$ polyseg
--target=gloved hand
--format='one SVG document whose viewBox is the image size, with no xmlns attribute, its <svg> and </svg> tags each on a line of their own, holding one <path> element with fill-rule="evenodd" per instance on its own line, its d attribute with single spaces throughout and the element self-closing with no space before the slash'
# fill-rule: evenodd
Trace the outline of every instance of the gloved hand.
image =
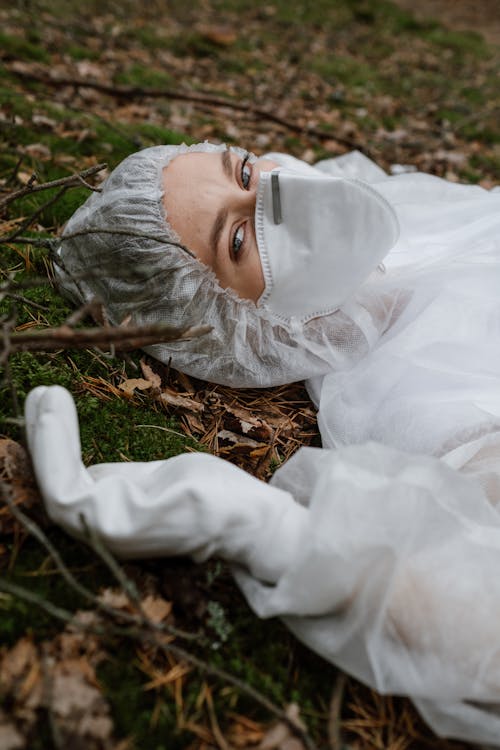
<svg viewBox="0 0 500 750">
<path fill-rule="evenodd" d="M 100 464 L 86 468 L 82 463 L 77 412 L 70 393 L 58 386 L 36 388 L 28 395 L 25 408 L 28 444 L 40 490 L 51 518 L 76 536 L 83 536 L 81 514 L 113 552 L 122 557 L 137 557 L 188 554 L 198 561 L 216 555 L 243 565 L 254 577 L 274 583 L 294 558 L 303 534 L 307 532 L 308 510 L 294 501 L 290 493 L 268 485 L 225 461 L 206 454 L 186 454 L 162 461 Z"/>
</svg>

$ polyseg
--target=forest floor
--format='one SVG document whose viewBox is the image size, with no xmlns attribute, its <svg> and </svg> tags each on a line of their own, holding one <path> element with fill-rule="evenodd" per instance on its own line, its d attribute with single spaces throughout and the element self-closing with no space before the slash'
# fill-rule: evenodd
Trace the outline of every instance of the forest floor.
<svg viewBox="0 0 500 750">
<path fill-rule="evenodd" d="M 459 748 L 463 745 L 436 740 L 407 700 L 380 696 L 347 678 L 300 645 L 279 621 L 258 621 L 234 586 L 227 566 L 216 561 L 201 567 L 184 560 L 146 561 L 117 568 L 97 546 L 76 543 L 47 521 L 22 454 L 22 405 L 28 390 L 36 385 L 58 383 L 72 390 L 82 423 L 82 447 L 86 462 L 157 459 L 188 450 L 210 450 L 265 478 L 299 446 L 318 441 L 312 407 L 302 386 L 243 393 L 188 379 L 133 352 L 127 359 L 112 357 L 98 348 L 15 353 L 16 333 L 48 330 L 65 322 L 72 311 L 48 283 L 47 251 L 35 241 L 53 237 L 89 192 L 81 183 L 58 196 L 47 190 L 12 199 L 15 191 L 108 163 L 92 179 L 96 185 L 126 154 L 148 145 L 208 139 L 240 145 L 257 151 L 286 150 L 310 162 L 358 148 L 389 170 L 396 164 L 489 187 L 500 182 L 499 13 L 495 0 L 478 3 L 447 0 L 419 3 L 417 16 L 405 0 L 318 0 L 312 4 L 296 0 L 221 0 L 133 2 L 38 0 L 10 3 L 0 1 L 0 311 L 4 333 L 2 357 L 4 377 L 0 389 L 0 489 L 36 522 L 36 528 L 8 506 L 0 508 L 0 746 L 3 750 L 61 748 L 130 750 L 259 748 L 301 750 L 305 747 L 362 749 Z M 293 718 L 297 709 L 308 731 L 294 735 L 281 712 Z M 32 244 L 7 239 L 20 229 L 34 239 Z M 194 639 L 172 634 L 173 627 L 195 633 Z"/>
</svg>

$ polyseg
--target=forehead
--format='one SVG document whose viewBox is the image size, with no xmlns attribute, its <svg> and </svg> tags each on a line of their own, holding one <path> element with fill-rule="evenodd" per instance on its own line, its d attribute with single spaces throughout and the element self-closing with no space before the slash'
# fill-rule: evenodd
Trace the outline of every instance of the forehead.
<svg viewBox="0 0 500 750">
<path fill-rule="evenodd" d="M 169 193 L 188 187 L 193 187 L 198 183 L 221 178 L 223 176 L 227 176 L 227 169 L 231 162 L 232 156 L 228 150 L 221 152 L 191 152 L 180 154 L 171 160 L 163 171 L 164 191 Z"/>
<path fill-rule="evenodd" d="M 222 152 L 188 152 L 177 156 L 163 169 L 163 202 L 167 220 L 174 231 L 185 245 L 191 249 L 199 258 L 205 260 L 206 252 L 202 251 L 207 244 L 207 238 L 216 215 L 223 204 L 223 193 L 228 184 L 228 174 L 232 173 L 232 156 L 227 150 Z"/>
</svg>

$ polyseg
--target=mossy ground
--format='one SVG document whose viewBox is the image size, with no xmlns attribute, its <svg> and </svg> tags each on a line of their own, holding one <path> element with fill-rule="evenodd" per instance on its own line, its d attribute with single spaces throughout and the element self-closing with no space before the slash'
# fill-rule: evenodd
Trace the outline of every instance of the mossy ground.
<svg viewBox="0 0 500 750">
<path fill-rule="evenodd" d="M 213 0 L 202 4 L 173 0 L 169 3 L 91 2 L 80 4 L 46 0 L 0 8 L 0 179 L 17 187 L 34 171 L 42 183 L 105 160 L 112 167 L 135 149 L 147 145 L 213 138 L 255 146 L 257 151 L 283 149 L 312 160 L 341 152 L 334 136 L 349 137 L 386 166 L 394 161 L 411 163 L 454 179 L 500 181 L 500 128 L 497 115 L 499 56 L 478 34 L 449 31 L 434 20 L 420 21 L 386 0 L 320 0 L 311 4 L 294 0 Z M 148 570 L 170 590 L 179 577 L 188 583 L 173 599 L 179 621 L 205 631 L 204 645 L 195 647 L 202 656 L 234 672 L 281 704 L 296 700 L 319 745 L 326 746 L 326 722 L 334 669 L 301 647 L 279 622 L 260 622 L 249 611 L 223 566 L 164 561 L 133 566 L 130 573 L 139 578 Z M 130 364 L 90 351 L 63 351 L 51 354 L 16 354 L 10 358 L 11 375 L 21 407 L 28 390 L 39 384 L 61 383 L 74 394 L 80 416 L 84 457 L 87 462 L 161 459 L 200 446 L 179 435 L 175 414 L 166 413 L 146 397 L 98 399 L 86 386 L 89 378 L 102 378 L 112 383 L 135 374 Z M 188 746 L 193 735 L 178 730 L 175 703 L 169 690 L 146 691 L 135 648 L 126 643 L 115 644 L 98 675 L 111 702 L 117 735 L 133 737 L 133 747 L 150 750 Z M 77 77 L 101 78 L 112 84 L 201 90 L 277 110 L 291 121 L 311 122 L 332 134 L 332 140 L 316 139 L 224 110 L 159 99 L 126 99 L 19 80 L 12 64 L 21 62 Z M 44 550 L 31 540 L 6 539 L 1 573 L 72 611 L 84 604 L 53 569 Z M 70 308 L 47 282 L 22 292 L 46 310 L 4 298 L 0 313 L 8 318 L 15 314 L 17 325 L 59 325 L 72 312 Z M 37 639 L 51 638 L 61 625 L 32 606 L 4 596 L 0 600 L 0 641 L 9 646 L 30 630 Z M 72 569 L 95 591 L 111 583 L 110 575 L 83 545 L 75 543 L 53 526 L 49 534 Z M 1 280 L 13 273 L 18 281 L 47 276 L 44 251 L 22 245 L 1 249 Z M 42 212 L 33 231 L 39 236 L 54 234 L 88 195 L 84 187 L 73 189 Z M 229 710 L 266 718 L 233 688 L 212 682 L 220 721 Z M 0 434 L 22 440 L 22 432 L 7 383 L 0 387 Z M 185 712 L 195 719 L 203 712 L 197 705 L 203 678 L 191 675 L 185 689 Z M 7 219 L 29 215 L 48 198 L 41 192 L 13 205 Z M 41 723 L 37 747 L 50 747 L 50 734 Z M 447 152 L 464 155 L 461 161 L 446 159 Z"/>
</svg>

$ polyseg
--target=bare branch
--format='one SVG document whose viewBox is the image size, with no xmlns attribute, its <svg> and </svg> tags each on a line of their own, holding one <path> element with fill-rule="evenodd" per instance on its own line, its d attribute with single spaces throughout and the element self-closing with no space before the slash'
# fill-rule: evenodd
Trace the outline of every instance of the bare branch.
<svg viewBox="0 0 500 750">
<path fill-rule="evenodd" d="M 189 339 L 203 335 L 212 330 L 210 326 L 199 326 L 180 329 L 164 324 L 156 324 L 74 329 L 66 325 L 42 330 L 14 332 L 9 335 L 7 342 L 4 335 L 4 350 L 0 355 L 0 361 L 5 358 L 5 352 L 13 353 L 19 351 L 56 351 L 60 349 L 78 349 L 113 345 L 119 350 L 129 350 L 166 342 Z"/>
<path fill-rule="evenodd" d="M 291 122 L 265 109 L 255 106 L 249 102 L 235 101 L 207 93 L 184 92 L 166 88 L 146 88 L 134 86 L 104 84 L 99 82 L 67 77 L 57 77 L 46 74 L 31 72 L 19 69 L 14 64 L 9 67 L 10 72 L 26 80 L 38 81 L 54 87 L 67 86 L 92 89 L 115 97 L 132 98 L 164 98 L 184 101 L 217 107 L 221 107 L 243 112 L 252 115 L 258 119 L 270 121 L 293 132 L 314 137 L 323 140 L 333 140 L 351 149 L 357 149 L 366 153 L 366 148 L 361 144 L 357 143 L 351 139 L 340 137 L 333 131 L 328 131 Z"/>
<path fill-rule="evenodd" d="M 328 734 L 330 750 L 341 750 L 344 745 L 342 741 L 341 726 L 341 712 L 347 678 L 345 672 L 339 672 L 336 678 L 330 701 L 328 725 Z"/>
<path fill-rule="evenodd" d="M 0 199 L 0 210 L 10 203 L 27 195 L 53 188 L 65 186 L 66 187 L 81 186 L 81 179 L 85 180 L 101 171 L 107 167 L 107 163 L 101 163 L 84 170 L 78 173 L 37 185 L 30 183 L 24 187 L 14 192 L 10 193 L 4 198 Z"/>
<path fill-rule="evenodd" d="M 79 629 L 106 637 L 115 636 L 126 637 L 142 644 L 148 644 L 164 654 L 170 654 L 196 668 L 199 672 L 209 675 L 235 687 L 288 726 L 294 734 L 301 738 L 307 750 L 316 750 L 314 743 L 303 727 L 291 719 L 282 709 L 253 687 L 231 674 L 209 663 L 161 637 L 159 625 L 152 622 L 143 611 L 140 599 L 134 583 L 128 578 L 119 564 L 102 544 L 94 532 L 87 527 L 84 523 L 92 548 L 107 565 L 142 613 L 139 621 L 115 607 L 108 605 L 100 606 L 101 611 L 116 620 L 126 620 L 134 623 L 130 628 L 107 623 L 87 625 L 76 619 L 72 613 L 55 605 L 43 597 L 0 577 L 0 590 L 36 605 L 54 617 Z M 98 598 L 78 583 L 44 533 L 32 519 L 30 519 L 14 506 L 3 487 L 1 493 L 12 511 L 25 528 L 44 545 L 66 580 L 79 593 L 99 605 Z"/>
<path fill-rule="evenodd" d="M 196 640 L 200 637 L 198 633 L 190 633 L 178 629 L 166 624 L 153 622 L 142 610 L 140 618 L 136 615 L 118 609 L 105 603 L 97 596 L 78 581 L 64 562 L 58 551 L 36 521 L 25 514 L 15 505 L 3 483 L 0 482 L 0 496 L 8 507 L 11 513 L 25 530 L 35 538 L 44 546 L 68 585 L 82 597 L 93 604 L 101 611 L 113 618 L 135 625 L 142 625 L 157 631 L 187 640 Z M 122 570 L 122 578 L 129 582 L 125 575 Z M 121 571 L 120 566 L 115 562 L 116 567 Z"/>
<path fill-rule="evenodd" d="M 22 600 L 38 606 L 52 616 L 67 623 L 72 622 L 74 615 L 69 611 L 61 608 L 30 590 L 15 584 L 3 578 L 0 578 L 0 591 L 10 594 Z"/>
<path fill-rule="evenodd" d="M 3 244 L 16 241 L 16 237 L 21 235 L 38 217 L 47 208 L 59 200 L 69 187 L 64 185 L 56 194 L 40 206 L 24 221 L 21 224 L 15 231 L 6 237 L 0 237 L 0 242 Z"/>
<path fill-rule="evenodd" d="M 49 307 L 38 303 L 22 295 L 13 292 L 7 291 L 3 291 L 0 285 L 0 300 L 6 297 L 23 303 L 33 307 L 41 311 L 46 312 L 50 311 Z"/>
<path fill-rule="evenodd" d="M 46 248 L 50 250 L 53 246 L 54 240 L 49 238 L 16 237 L 15 241 L 11 244 L 28 244 L 33 246 Z M 0 244 L 7 244 L 8 240 L 0 238 Z"/>
</svg>

